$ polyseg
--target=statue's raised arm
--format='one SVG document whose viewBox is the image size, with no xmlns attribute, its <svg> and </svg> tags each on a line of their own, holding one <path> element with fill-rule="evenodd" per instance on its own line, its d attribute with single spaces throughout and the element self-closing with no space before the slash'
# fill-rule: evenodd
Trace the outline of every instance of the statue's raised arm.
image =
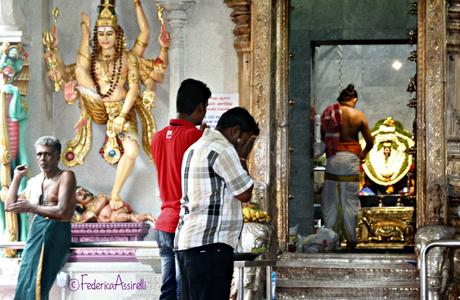
<svg viewBox="0 0 460 300">
<path fill-rule="evenodd" d="M 170 38 L 166 28 L 166 24 L 163 18 L 163 9 L 160 5 L 158 8 L 157 15 L 161 25 L 161 32 L 159 36 L 160 52 L 158 57 L 150 59 L 144 57 L 145 50 L 149 44 L 149 38 L 150 28 L 140 0 L 133 0 L 135 8 L 137 20 L 140 31 L 130 52 L 138 57 L 140 65 L 139 66 L 139 74 L 142 82 L 145 88 L 142 94 L 143 102 L 146 105 L 150 108 L 154 106 L 156 85 L 163 82 L 168 62 L 168 51 L 170 43 Z"/>
<path fill-rule="evenodd" d="M 131 52 L 139 57 L 143 57 L 149 41 L 150 27 L 148 22 L 140 0 L 133 0 L 134 5 L 138 24 L 139 28 L 139 33 L 132 48 Z"/>
<path fill-rule="evenodd" d="M 95 84 L 92 78 L 90 73 L 91 69 L 91 56 L 90 41 L 91 37 L 90 28 L 90 22 L 88 14 L 82 11 L 81 16 L 81 20 L 80 24 L 82 36 L 80 46 L 77 55 L 75 72 L 78 85 L 91 89 L 91 88 L 95 88 Z"/>
<path fill-rule="evenodd" d="M 45 31 L 42 36 L 42 42 L 45 48 L 43 57 L 46 64 L 48 68 L 48 76 L 50 80 L 54 82 L 54 91 L 60 91 L 65 84 L 75 78 L 75 71 L 74 73 L 75 64 L 65 65 L 60 52 L 57 46 L 59 42 L 58 35 L 58 29 L 56 23 L 59 13 L 60 12 L 56 9 L 53 10 L 53 15 L 55 15 L 55 22 L 51 27 L 50 31 Z"/>
</svg>

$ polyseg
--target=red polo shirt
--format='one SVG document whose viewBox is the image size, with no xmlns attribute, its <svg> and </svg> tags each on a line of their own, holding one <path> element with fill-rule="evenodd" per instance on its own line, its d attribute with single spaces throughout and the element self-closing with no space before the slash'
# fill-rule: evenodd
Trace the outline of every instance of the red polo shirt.
<svg viewBox="0 0 460 300">
<path fill-rule="evenodd" d="M 157 230 L 173 233 L 175 232 L 179 219 L 180 201 L 182 195 L 181 188 L 181 166 L 184 153 L 187 149 L 201 137 L 202 131 L 198 130 L 192 122 L 179 119 L 171 119 L 169 125 L 156 133 L 152 139 L 151 148 L 152 156 L 156 166 L 160 193 L 160 197 L 162 201 L 160 216 L 157 218 L 155 226 Z"/>
</svg>

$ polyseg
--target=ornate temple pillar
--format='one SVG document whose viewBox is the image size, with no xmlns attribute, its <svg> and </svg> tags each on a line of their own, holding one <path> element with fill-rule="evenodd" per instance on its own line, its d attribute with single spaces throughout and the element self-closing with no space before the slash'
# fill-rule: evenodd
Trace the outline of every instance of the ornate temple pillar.
<svg viewBox="0 0 460 300">
<path fill-rule="evenodd" d="M 418 0 L 417 79 L 417 95 L 418 99 L 417 112 L 417 209 L 417 228 L 424 225 L 445 224 L 447 213 L 446 130 L 445 112 L 446 104 L 446 88 L 445 84 L 446 70 L 446 51 L 445 47 L 446 35 L 446 6 L 444 0 Z"/>
<path fill-rule="evenodd" d="M 276 113 L 272 116 L 275 127 L 276 144 L 275 148 L 276 154 L 273 167 L 275 170 L 274 178 L 273 199 L 276 200 L 276 206 L 271 209 L 271 213 L 275 216 L 276 226 L 276 232 L 278 244 L 278 248 L 284 251 L 287 250 L 289 225 L 288 218 L 289 180 L 290 169 L 289 150 L 289 122 L 288 79 L 288 68 L 289 64 L 288 43 L 288 1 L 282 0 L 278 0 L 276 4 L 276 60 L 275 107 Z"/>
<path fill-rule="evenodd" d="M 252 37 L 251 42 L 253 51 L 252 56 L 252 91 L 251 101 L 248 108 L 258 123 L 261 130 L 260 134 L 256 141 L 255 151 L 251 152 L 254 157 L 253 162 L 258 162 L 250 164 L 250 172 L 255 178 L 268 184 L 271 178 L 270 173 L 272 163 L 273 147 L 273 140 L 270 139 L 272 133 L 271 122 L 272 115 L 271 110 L 272 88 L 275 81 L 272 75 L 272 69 L 271 61 L 273 53 L 272 49 L 275 49 L 271 43 L 274 43 L 272 27 L 271 27 L 273 15 L 272 4 L 272 0 L 264 0 L 262 1 L 253 1 L 251 9 L 252 13 Z"/>
<path fill-rule="evenodd" d="M 188 17 L 187 11 L 195 4 L 195 0 L 155 0 L 155 3 L 161 5 L 169 13 L 165 16 L 170 29 L 170 39 L 171 37 L 169 53 L 169 113 L 172 118 L 176 113 L 176 94 L 181 82 L 184 80 L 185 64 L 185 28 Z"/>
<path fill-rule="evenodd" d="M 273 224 L 275 224 L 275 235 L 273 239 L 277 244 L 275 248 L 285 250 L 287 246 L 288 219 L 287 214 L 288 203 L 289 169 L 288 134 L 287 65 L 287 1 L 262 0 L 251 2 L 251 99 L 249 110 L 259 124 L 261 131 L 251 155 L 253 155 L 250 166 L 250 173 L 257 180 L 265 184 L 267 197 L 260 205 L 273 216 Z"/>
<path fill-rule="evenodd" d="M 240 106 L 248 108 L 251 102 L 251 0 L 224 0 L 224 3 L 233 10 L 230 16 L 232 17 L 232 21 L 236 24 L 233 32 L 235 36 L 234 46 L 238 57 L 238 79 Z"/>
</svg>

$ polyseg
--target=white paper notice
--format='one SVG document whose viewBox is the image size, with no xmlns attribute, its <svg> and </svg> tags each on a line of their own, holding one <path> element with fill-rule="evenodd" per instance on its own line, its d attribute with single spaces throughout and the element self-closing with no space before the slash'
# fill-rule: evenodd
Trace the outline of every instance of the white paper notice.
<svg viewBox="0 0 460 300">
<path fill-rule="evenodd" d="M 205 117 L 203 121 L 211 128 L 215 128 L 218 120 L 223 113 L 229 109 L 238 106 L 239 104 L 238 94 L 213 94 L 210 98 L 208 102 L 207 112 Z"/>
</svg>

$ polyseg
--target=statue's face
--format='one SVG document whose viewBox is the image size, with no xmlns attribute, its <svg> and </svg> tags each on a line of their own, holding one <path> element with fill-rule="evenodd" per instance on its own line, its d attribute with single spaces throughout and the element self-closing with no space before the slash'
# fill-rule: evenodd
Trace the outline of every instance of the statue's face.
<svg viewBox="0 0 460 300">
<path fill-rule="evenodd" d="M 93 200 L 93 195 L 89 191 L 82 187 L 78 187 L 76 191 L 76 198 L 77 202 L 85 206 L 86 205 L 91 201 Z"/>
<path fill-rule="evenodd" d="M 391 147 L 384 146 L 384 155 L 387 157 L 391 155 Z"/>
<path fill-rule="evenodd" d="M 113 27 L 99 27 L 97 28 L 98 42 L 100 47 L 104 49 L 109 49 L 114 48 L 116 40 L 116 33 Z"/>
<path fill-rule="evenodd" d="M 17 48 L 15 47 L 11 47 L 13 48 L 10 48 L 8 52 L 8 56 L 9 58 L 13 58 L 17 59 L 19 57 L 19 53 Z"/>
</svg>

